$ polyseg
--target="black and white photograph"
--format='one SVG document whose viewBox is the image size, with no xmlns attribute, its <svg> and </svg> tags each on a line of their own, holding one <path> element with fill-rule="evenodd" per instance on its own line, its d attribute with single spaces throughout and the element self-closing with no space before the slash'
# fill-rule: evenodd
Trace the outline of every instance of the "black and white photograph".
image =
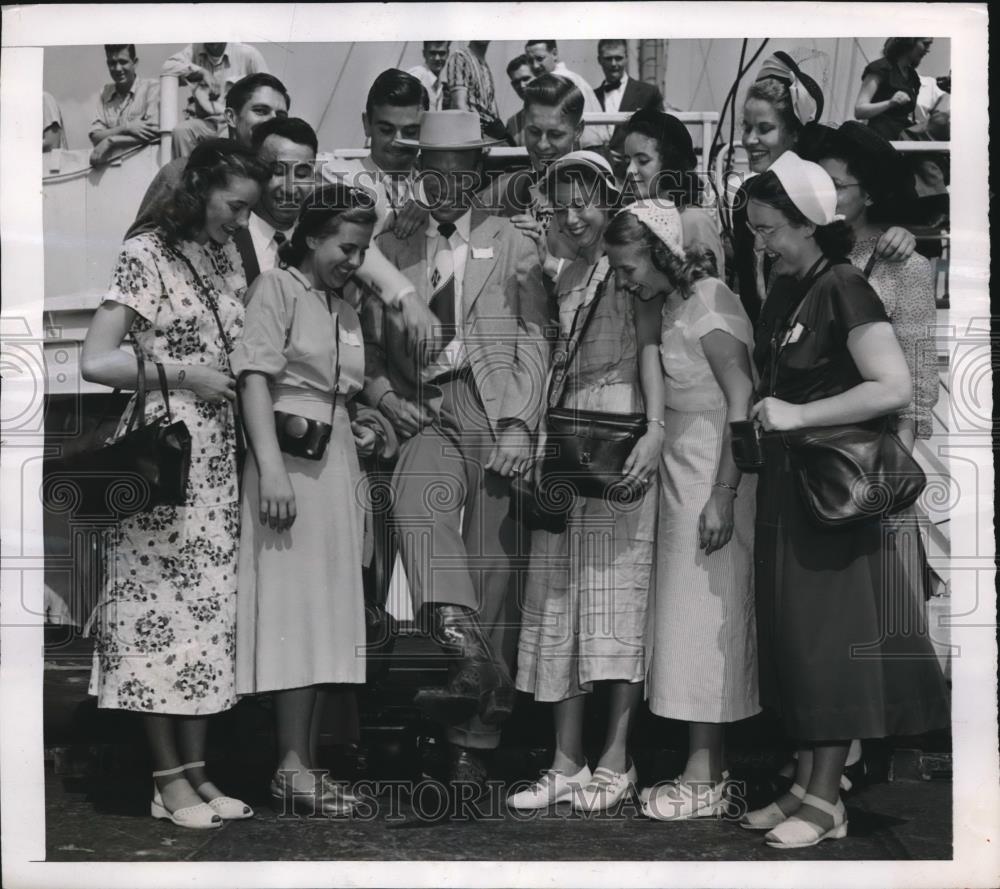
<svg viewBox="0 0 1000 889">
<path fill-rule="evenodd" d="M 986 3 L 593 3 L 87 4 L 4 6 L 0 72 L 0 231 L 2 235 L 0 617 L 0 830 L 3 886 L 821 886 L 994 887 L 1000 879 L 1000 740 L 998 736 L 992 320 L 989 299 L 987 13 Z"/>
</svg>

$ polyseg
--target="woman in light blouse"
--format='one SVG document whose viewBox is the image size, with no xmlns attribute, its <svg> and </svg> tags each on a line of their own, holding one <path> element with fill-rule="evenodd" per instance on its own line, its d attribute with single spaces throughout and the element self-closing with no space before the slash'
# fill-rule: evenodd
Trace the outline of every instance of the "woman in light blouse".
<svg viewBox="0 0 1000 889">
<path fill-rule="evenodd" d="M 318 190 L 303 207 L 294 234 L 278 253 L 282 265 L 259 276 L 251 288 L 244 337 L 232 355 L 232 367 L 238 377 L 253 460 L 248 458 L 243 485 L 237 615 L 236 684 L 239 695 L 274 692 L 279 762 L 270 789 L 272 799 L 286 811 L 328 815 L 349 815 L 353 798 L 316 768 L 316 746 L 321 718 L 322 684 L 365 682 L 365 635 L 362 578 L 363 511 L 358 453 L 371 454 L 376 432 L 352 422 L 347 402 L 362 387 L 364 358 L 360 322 L 354 309 L 338 294 L 363 261 L 375 221 L 371 199 L 362 191 L 332 184 Z M 300 443 L 325 436 L 329 443 L 305 453 Z"/>
</svg>

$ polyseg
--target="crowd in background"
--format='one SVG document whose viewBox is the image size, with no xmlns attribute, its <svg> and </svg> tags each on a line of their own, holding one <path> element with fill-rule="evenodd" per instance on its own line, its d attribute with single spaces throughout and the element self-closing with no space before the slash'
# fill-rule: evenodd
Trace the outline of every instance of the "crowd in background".
<svg viewBox="0 0 1000 889">
<path fill-rule="evenodd" d="M 653 86 L 628 77 L 625 41 L 599 41 L 604 80 L 595 90 L 559 60 L 557 41 L 531 39 L 506 70 L 524 108 L 502 121 L 483 44 L 426 43 L 424 66 L 383 71 L 368 89 L 363 118 L 370 156 L 316 167 L 317 137 L 310 123 L 290 115 L 290 93 L 248 46 L 195 43 L 166 63 L 193 87 L 191 116 L 174 131 L 175 156 L 145 194 L 83 348 L 83 376 L 110 387 L 133 387 L 137 361 L 120 347 L 131 341 L 150 387 L 146 412 L 163 411 L 159 380 L 194 436 L 188 496 L 183 506 L 158 506 L 116 525 L 97 628 L 91 689 L 101 706 L 143 713 L 154 769 L 153 816 L 203 829 L 254 815 L 249 805 L 221 793 L 205 771 L 207 718 L 247 695 L 273 694 L 278 758 L 268 794 L 282 808 L 346 816 L 359 804 L 350 787 L 321 771 L 316 741 L 324 707 L 351 718 L 352 691 L 366 677 L 363 567 L 371 558 L 367 468 L 391 464 L 389 524 L 407 576 L 415 616 L 451 664 L 444 686 L 420 689 L 414 704 L 446 728 L 451 782 L 482 786 L 519 692 L 553 704 L 554 761 L 536 782 L 507 799 L 518 810 L 568 803 L 585 812 L 611 809 L 640 787 L 628 740 L 644 697 L 652 713 L 688 724 L 689 752 L 680 776 L 641 791 L 643 814 L 666 822 L 720 814 L 731 797 L 725 726 L 770 708 L 797 747 L 789 790 L 739 821 L 778 849 L 800 848 L 848 834 L 840 787 L 860 739 L 919 733 L 949 724 L 946 683 L 919 619 L 902 635 L 883 632 L 890 615 L 923 613 L 918 515 L 913 510 L 833 529 L 813 521 L 802 502 L 783 436 L 812 427 L 887 425 L 907 449 L 928 436 L 937 383 L 932 274 L 907 227 L 916 204 L 915 172 L 872 125 L 821 126 L 821 90 L 784 52 L 767 59 L 743 98 L 742 139 L 753 175 L 720 205 L 699 175 L 691 136 Z M 615 493 L 575 494 L 553 522 L 528 516 L 544 488 L 547 445 L 565 420 L 583 415 L 615 419 L 631 436 Z M 914 71 L 931 38 L 894 38 L 865 74 L 857 112 L 873 121 L 915 114 L 920 86 Z M 115 75 L 135 61 L 134 47 L 107 47 L 114 88 L 104 91 L 91 141 L 150 139 L 149 94 Z M 583 709 L 596 682 L 610 685 L 604 744 L 592 769 L 582 750 Z M 485 178 L 486 151 L 510 143 L 525 145 L 530 167 Z M 754 473 L 735 458 L 734 430 L 751 426 L 761 435 L 761 464 Z M 584 113 L 598 109 L 632 113 L 617 127 L 584 126 Z M 250 446 L 241 470 L 235 441 L 241 429 Z M 914 544 L 888 546 L 886 529 Z"/>
</svg>

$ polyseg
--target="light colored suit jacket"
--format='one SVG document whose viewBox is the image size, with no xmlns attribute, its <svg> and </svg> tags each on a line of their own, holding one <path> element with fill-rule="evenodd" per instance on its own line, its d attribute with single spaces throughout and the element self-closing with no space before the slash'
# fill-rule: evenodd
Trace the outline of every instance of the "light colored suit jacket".
<svg viewBox="0 0 1000 889">
<path fill-rule="evenodd" d="M 546 335 L 547 299 L 537 252 L 532 242 L 505 219 L 473 209 L 468 257 L 463 280 L 462 336 L 473 377 L 494 432 L 508 420 L 518 420 L 533 432 L 541 415 L 549 353 Z M 407 347 L 399 312 L 386 312 L 380 300 L 365 298 L 361 309 L 365 336 L 366 368 L 362 398 L 374 407 L 388 391 L 434 407 L 437 387 L 422 383 L 416 358 Z M 403 241 L 387 230 L 378 239 L 378 246 L 387 259 L 400 270 L 427 302 L 431 299 L 425 231 L 423 227 Z"/>
</svg>

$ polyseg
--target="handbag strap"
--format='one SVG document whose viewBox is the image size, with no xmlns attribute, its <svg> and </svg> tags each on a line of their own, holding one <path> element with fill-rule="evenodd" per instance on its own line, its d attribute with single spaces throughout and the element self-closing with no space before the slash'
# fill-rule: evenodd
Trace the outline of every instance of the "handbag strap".
<svg viewBox="0 0 1000 889">
<path fill-rule="evenodd" d="M 607 281 L 607 274 L 597 282 L 593 298 L 587 306 L 582 304 L 577 308 L 573 325 L 566 343 L 566 349 L 557 356 L 557 364 L 550 379 L 547 397 L 548 408 L 558 407 L 564 393 L 566 378 L 571 364 L 594 317 L 597 306 L 604 292 Z M 597 271 L 599 263 L 592 270 L 588 285 L 588 290 Z"/>
<path fill-rule="evenodd" d="M 770 354 L 770 388 L 769 395 L 773 396 L 776 387 L 778 364 L 799 316 L 812 295 L 813 284 L 832 266 L 824 264 L 826 257 L 821 257 L 808 271 L 801 285 L 805 292 L 792 312 L 783 324 L 772 334 Z M 779 331 L 781 335 L 779 344 Z"/>
<path fill-rule="evenodd" d="M 125 435 L 131 434 L 134 428 L 142 428 L 145 424 L 146 392 L 147 388 L 145 374 L 145 353 L 137 339 L 132 337 L 133 350 L 137 364 L 136 385 L 135 389 L 136 397 L 133 403 L 133 410 L 126 427 Z"/>
<path fill-rule="evenodd" d="M 170 406 L 169 395 L 165 370 L 162 362 L 155 362 L 161 392 L 164 402 L 168 422 L 172 424 L 172 415 Z"/>
<path fill-rule="evenodd" d="M 863 274 L 866 280 L 868 280 L 878 260 L 878 247 L 876 243 L 876 246 L 873 250 L 863 270 Z"/>
</svg>

